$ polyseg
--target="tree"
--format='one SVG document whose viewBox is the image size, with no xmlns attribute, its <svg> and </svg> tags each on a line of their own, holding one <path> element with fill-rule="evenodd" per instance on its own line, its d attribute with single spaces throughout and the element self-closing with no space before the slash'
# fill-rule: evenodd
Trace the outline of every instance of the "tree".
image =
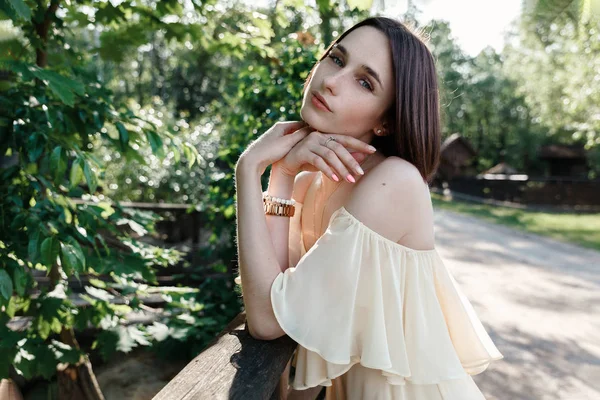
<svg viewBox="0 0 600 400">
<path fill-rule="evenodd" d="M 519 83 L 519 94 L 523 95 L 537 122 L 541 123 L 547 129 L 549 138 L 552 142 L 567 144 L 582 144 L 589 152 L 590 178 L 597 177 L 600 172 L 600 81 L 598 72 L 600 47 L 600 20 L 597 13 L 586 13 L 584 5 L 595 2 L 560 2 L 568 8 L 551 7 L 559 2 L 539 3 L 533 12 L 527 12 L 527 8 L 510 45 L 505 48 L 506 73 Z"/>
<path fill-rule="evenodd" d="M 85 70 L 86 55 L 69 45 L 65 15 L 85 20 L 80 7 L 92 2 L 83 2 L 64 4 L 57 0 L 38 2 L 13 0 L 0 2 L 0 19 L 8 33 L 0 44 L 0 68 L 3 78 L 0 95 L 0 189 L 3 194 L 0 205 L 0 378 L 8 377 L 10 366 L 27 378 L 38 376 L 49 378 L 58 373 L 58 392 L 61 399 L 103 399 L 87 355 L 79 345 L 73 331 L 91 326 L 102 327 L 109 335 L 100 336 L 105 340 L 96 342 L 103 352 L 149 342 L 136 326 L 123 330 L 118 328 L 119 322 L 127 312 L 140 307 L 139 297 L 156 284 L 155 267 L 172 264 L 179 259 L 179 253 L 146 244 L 139 239 L 153 229 L 153 218 L 101 200 L 103 162 L 91 152 L 99 146 L 110 146 L 128 159 L 140 159 L 135 149 L 149 145 L 155 155 L 163 156 L 166 149 L 177 149 L 174 135 L 141 118 L 130 110 L 113 102 L 112 93 Z M 159 20 L 148 8 L 129 4 L 122 7 L 106 3 L 95 15 L 106 22 L 124 18 L 126 6 L 150 19 Z M 82 309 L 75 306 L 68 284 L 69 277 L 78 279 L 84 274 L 91 276 L 82 296 L 90 305 Z M 14 331 L 7 327 L 8 320 L 17 315 L 28 317 L 29 322 L 24 330 Z M 156 13 L 176 11 L 176 1 L 158 3 Z M 50 287 L 40 287 L 33 278 L 40 272 L 50 277 Z M 121 307 L 109 302 L 115 296 L 126 299 L 129 304 Z M 187 146 L 186 154 L 192 163 L 197 154 L 192 146 Z M 113 282 L 97 279 L 102 275 L 111 277 Z M 71 197 L 79 197 L 88 201 L 74 202 Z"/>
<path fill-rule="evenodd" d="M 542 138 L 538 128 L 532 121 L 523 96 L 518 94 L 517 82 L 504 72 L 504 59 L 491 48 L 485 48 L 475 57 L 466 56 L 453 39 L 448 23 L 444 21 L 431 21 L 427 26 L 419 29 L 428 34 L 428 43 L 436 60 L 436 67 L 438 71 L 444 136 L 457 132 L 467 138 L 478 153 L 475 166 L 479 171 L 487 169 L 500 162 L 504 161 L 518 169 L 529 172 L 538 170 L 533 153 Z"/>
</svg>

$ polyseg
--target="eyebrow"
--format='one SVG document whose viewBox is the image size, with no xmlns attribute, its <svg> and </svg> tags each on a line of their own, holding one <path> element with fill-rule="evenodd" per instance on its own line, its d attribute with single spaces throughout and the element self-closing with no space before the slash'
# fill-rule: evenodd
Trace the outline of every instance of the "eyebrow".
<svg viewBox="0 0 600 400">
<path fill-rule="evenodd" d="M 378 74 L 378 73 L 368 66 L 364 64 L 362 66 L 368 74 L 369 74 L 378 82 L 381 87 L 382 89 L 383 87 L 380 78 Z M 333 46 L 334 49 L 338 49 L 345 55 L 343 56 L 348 56 L 348 50 L 342 45 L 338 43 Z"/>
</svg>

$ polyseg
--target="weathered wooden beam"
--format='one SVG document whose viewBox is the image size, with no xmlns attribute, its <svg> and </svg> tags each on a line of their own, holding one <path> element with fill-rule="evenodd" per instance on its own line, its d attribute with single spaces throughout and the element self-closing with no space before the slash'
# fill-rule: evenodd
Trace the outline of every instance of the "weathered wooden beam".
<svg viewBox="0 0 600 400">
<path fill-rule="evenodd" d="M 194 205 L 188 204 L 166 203 L 157 203 L 135 202 L 130 202 L 122 201 L 118 203 L 123 207 L 128 208 L 144 209 L 165 211 L 186 210 L 190 209 Z M 96 205 L 97 203 L 88 200 L 84 200 L 77 198 L 70 198 L 71 201 L 76 204 L 81 204 Z"/>
<path fill-rule="evenodd" d="M 155 396 L 153 400 L 229 399 L 260 400 L 276 399 L 279 380 L 297 345 L 287 335 L 272 341 L 263 341 L 252 338 L 246 327 L 246 314 L 242 312 L 220 333 L 214 341 L 210 344 Z"/>
<path fill-rule="evenodd" d="M 120 325 L 124 326 L 140 324 L 149 325 L 156 321 L 160 320 L 163 315 L 163 309 L 157 308 L 146 307 L 141 310 L 135 310 L 125 314 L 120 322 Z M 11 331 L 23 331 L 29 328 L 34 321 L 34 317 L 30 316 L 16 316 L 9 320 L 9 321 L 6 325 Z M 95 335 L 102 330 L 100 327 L 95 327 L 89 322 L 87 327 L 77 331 L 77 335 Z M 3 400 L 1 396 L 0 400 Z"/>
</svg>

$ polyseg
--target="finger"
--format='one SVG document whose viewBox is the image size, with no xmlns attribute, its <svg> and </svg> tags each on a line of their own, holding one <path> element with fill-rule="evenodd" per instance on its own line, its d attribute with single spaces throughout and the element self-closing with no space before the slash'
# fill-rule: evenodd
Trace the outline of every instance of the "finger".
<svg viewBox="0 0 600 400">
<path fill-rule="evenodd" d="M 279 122 L 278 125 L 282 128 L 283 134 L 284 135 L 286 135 L 294 132 L 303 127 L 308 125 L 306 122 L 302 121 L 286 121 L 282 122 Z"/>
<path fill-rule="evenodd" d="M 375 152 L 376 150 L 375 148 L 364 142 L 351 136 L 339 134 L 328 134 L 328 136 L 333 136 L 337 143 L 341 143 L 344 147 L 353 149 L 370 154 Z"/>
<path fill-rule="evenodd" d="M 328 165 L 332 167 L 339 174 L 337 175 L 342 177 L 349 182 L 353 181 L 347 176 L 351 174 L 350 173 L 345 164 L 340 158 L 337 152 L 333 150 L 333 146 L 331 146 L 331 140 L 328 148 L 320 145 L 315 147 L 312 151 L 317 154 L 326 161 Z M 354 162 L 356 162 L 350 154 L 344 149 L 343 149 Z"/>
<path fill-rule="evenodd" d="M 335 141 L 330 141 L 327 146 L 332 150 L 345 166 L 347 168 L 357 175 L 362 175 L 365 173 L 361 168 L 359 162 L 363 160 L 359 160 L 352 155 L 352 153 L 341 144 Z M 353 152 L 356 154 L 361 154 L 365 157 L 364 153 L 358 152 Z"/>
<path fill-rule="evenodd" d="M 327 146 L 322 145 L 323 135 L 319 132 L 315 131 L 312 135 L 312 141 L 310 150 L 318 154 L 346 180 L 349 182 L 354 183 L 355 179 L 351 174 L 360 175 L 364 174 L 357 160 L 352 155 L 350 152 L 351 150 L 346 148 L 336 140 L 327 142 Z M 357 139 L 351 138 L 356 142 L 364 143 Z M 346 136 L 344 135 L 331 135 L 327 134 L 332 137 L 339 136 Z"/>
<path fill-rule="evenodd" d="M 312 155 L 309 159 L 310 164 L 314 165 L 317 169 L 317 170 L 321 170 L 326 176 L 335 181 L 339 181 L 339 177 L 337 180 L 332 176 L 336 175 L 334 173 L 334 171 L 324 159 L 319 155 L 315 153 L 312 153 Z"/>
<path fill-rule="evenodd" d="M 361 163 L 366 159 L 367 155 L 364 153 L 356 151 L 352 151 L 351 153 L 350 151 L 351 156 L 360 164 Z"/>
<path fill-rule="evenodd" d="M 289 139 L 291 142 L 291 147 L 295 146 L 296 144 L 302 140 L 310 133 L 312 129 L 309 126 L 299 129 L 292 133 L 287 136 L 291 139 Z"/>
<path fill-rule="evenodd" d="M 292 133 L 293 134 L 298 134 L 303 136 L 304 137 L 311 133 L 313 130 L 313 128 L 307 125 L 299 129 Z"/>
</svg>

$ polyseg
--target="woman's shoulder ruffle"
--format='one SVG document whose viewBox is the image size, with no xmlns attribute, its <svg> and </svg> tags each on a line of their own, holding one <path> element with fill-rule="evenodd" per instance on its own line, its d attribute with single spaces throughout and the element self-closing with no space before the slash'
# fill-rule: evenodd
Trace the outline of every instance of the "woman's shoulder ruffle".
<svg viewBox="0 0 600 400">
<path fill-rule="evenodd" d="M 415 384 L 432 384 L 483 372 L 492 361 L 503 357 L 492 342 L 470 304 L 445 266 L 436 249 L 418 250 L 401 245 L 370 229 L 342 206 L 332 214 L 327 230 L 298 262 L 296 266 L 278 274 L 271 288 L 271 300 L 274 313 L 282 329 L 300 345 L 293 386 L 298 389 L 322 385 L 329 386 L 332 379 L 348 371 L 352 365 L 359 363 L 368 368 L 379 369 L 391 385 L 401 385 L 409 381 Z"/>
</svg>

